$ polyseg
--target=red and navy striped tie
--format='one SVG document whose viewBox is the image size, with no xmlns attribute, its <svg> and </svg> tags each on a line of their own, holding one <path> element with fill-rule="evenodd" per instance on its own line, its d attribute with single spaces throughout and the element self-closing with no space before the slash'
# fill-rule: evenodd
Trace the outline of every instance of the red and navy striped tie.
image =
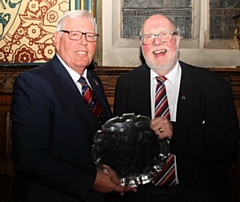
<svg viewBox="0 0 240 202">
<path fill-rule="evenodd" d="M 96 97 L 94 93 L 88 85 L 84 77 L 82 75 L 79 80 L 82 86 L 82 95 L 86 104 L 88 108 L 93 114 L 96 118 L 101 125 L 102 119 L 102 111 L 99 102 L 98 102 Z"/>
<path fill-rule="evenodd" d="M 155 117 L 164 116 L 170 119 L 170 114 L 168 102 L 167 97 L 166 90 L 164 82 L 166 81 L 166 77 L 162 76 L 163 77 L 156 77 L 157 82 L 155 98 Z M 154 179 L 155 186 L 166 187 L 176 186 L 175 168 L 174 159 L 174 155 L 169 153 L 166 161 L 166 165 L 163 167 L 162 171 L 160 171 Z"/>
</svg>

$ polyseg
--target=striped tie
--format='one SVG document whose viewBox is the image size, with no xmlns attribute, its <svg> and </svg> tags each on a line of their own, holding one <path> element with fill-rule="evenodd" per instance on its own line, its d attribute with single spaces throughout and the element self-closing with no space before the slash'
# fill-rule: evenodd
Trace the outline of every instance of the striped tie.
<svg viewBox="0 0 240 202">
<path fill-rule="evenodd" d="M 78 81 L 81 83 L 82 87 L 82 95 L 86 104 L 89 109 L 93 114 L 101 125 L 102 122 L 102 111 L 99 102 L 98 102 L 96 97 L 94 93 L 88 85 L 84 77 L 82 75 Z"/>
<path fill-rule="evenodd" d="M 170 114 L 168 102 L 167 98 L 165 85 L 164 82 L 166 81 L 166 77 L 162 76 L 163 77 L 156 77 L 157 82 L 155 98 L 155 117 L 164 116 L 170 119 Z M 166 187 L 171 187 L 176 185 L 175 168 L 174 159 L 174 155 L 169 153 L 166 161 L 166 165 L 163 167 L 162 171 L 160 171 L 154 179 L 155 186 Z"/>
</svg>

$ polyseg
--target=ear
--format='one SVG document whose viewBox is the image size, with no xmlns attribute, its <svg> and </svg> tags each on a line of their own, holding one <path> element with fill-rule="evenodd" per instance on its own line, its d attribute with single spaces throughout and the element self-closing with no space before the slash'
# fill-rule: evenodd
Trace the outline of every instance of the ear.
<svg viewBox="0 0 240 202">
<path fill-rule="evenodd" d="M 55 32 L 54 34 L 55 46 L 56 49 L 59 50 L 60 38 L 60 33 L 59 32 Z"/>
<path fill-rule="evenodd" d="M 178 48 L 179 48 L 181 37 L 180 35 L 177 35 L 176 43 L 177 47 Z"/>
</svg>

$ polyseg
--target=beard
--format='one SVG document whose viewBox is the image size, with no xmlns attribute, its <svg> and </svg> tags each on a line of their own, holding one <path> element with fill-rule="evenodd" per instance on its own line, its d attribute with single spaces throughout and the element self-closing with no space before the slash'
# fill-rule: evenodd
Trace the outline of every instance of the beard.
<svg viewBox="0 0 240 202">
<path fill-rule="evenodd" d="M 163 71 L 161 70 L 166 70 L 171 71 L 169 70 L 173 69 L 176 64 L 178 57 L 178 49 L 176 49 L 174 55 L 173 53 L 173 57 L 164 65 L 158 65 L 152 61 L 149 61 L 145 56 L 144 52 L 142 51 L 143 56 L 148 67 L 152 69 L 152 70 L 156 69 L 159 70 Z"/>
<path fill-rule="evenodd" d="M 169 59 L 167 63 L 164 65 L 159 65 L 154 62 L 154 60 L 151 61 L 147 59 L 145 55 L 143 49 L 142 50 L 142 54 L 145 61 L 148 67 L 152 69 L 153 71 L 154 69 L 160 71 L 164 70 L 168 70 L 169 71 L 173 69 L 176 64 L 176 63 L 178 59 L 179 53 L 178 47 L 176 41 L 175 43 L 176 49 L 174 53 L 173 52 L 173 57 Z"/>
</svg>

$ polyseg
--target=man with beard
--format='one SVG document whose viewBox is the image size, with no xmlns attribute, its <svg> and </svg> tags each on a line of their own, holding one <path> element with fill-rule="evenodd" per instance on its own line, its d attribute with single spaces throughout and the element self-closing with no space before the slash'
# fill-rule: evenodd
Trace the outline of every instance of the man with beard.
<svg viewBox="0 0 240 202">
<path fill-rule="evenodd" d="M 114 113 L 115 116 L 120 116 L 124 113 L 132 113 L 144 115 L 152 119 L 150 127 L 160 139 L 167 139 L 169 143 L 169 157 L 166 164 L 167 168 L 163 168 L 161 172 L 156 176 L 152 183 L 145 185 L 139 186 L 137 193 L 127 193 L 124 197 L 113 196 L 112 201 L 165 202 L 171 202 L 175 201 L 182 202 L 217 202 L 228 202 L 227 183 L 227 160 L 231 159 L 238 151 L 239 136 L 238 121 L 234 106 L 231 88 L 230 84 L 222 78 L 214 73 L 208 70 L 187 64 L 178 60 L 178 50 L 180 42 L 180 37 L 176 30 L 176 28 L 170 19 L 162 15 L 158 14 L 149 17 L 145 22 L 140 33 L 140 44 L 144 58 L 146 63 L 120 77 L 117 81 L 115 94 Z M 157 110 L 161 104 L 155 106 L 155 95 L 159 98 L 164 94 L 164 99 L 163 112 L 158 112 Z M 155 92 L 159 82 L 162 89 Z"/>
</svg>

